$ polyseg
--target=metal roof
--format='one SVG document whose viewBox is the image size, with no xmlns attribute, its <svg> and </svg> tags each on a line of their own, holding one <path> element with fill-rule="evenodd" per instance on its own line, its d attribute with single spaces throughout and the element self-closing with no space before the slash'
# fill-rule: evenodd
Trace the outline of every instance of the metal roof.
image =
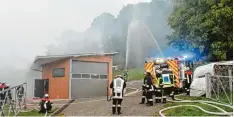
<svg viewBox="0 0 234 117">
<path fill-rule="evenodd" d="M 115 52 L 111 53 L 93 53 L 79 54 L 75 54 L 59 55 L 55 55 L 41 56 L 37 56 L 34 61 L 34 64 L 42 65 L 44 64 L 53 62 L 59 60 L 67 58 L 75 57 L 79 57 L 92 56 L 113 56 L 117 54 L 118 54 L 118 52 Z"/>
</svg>

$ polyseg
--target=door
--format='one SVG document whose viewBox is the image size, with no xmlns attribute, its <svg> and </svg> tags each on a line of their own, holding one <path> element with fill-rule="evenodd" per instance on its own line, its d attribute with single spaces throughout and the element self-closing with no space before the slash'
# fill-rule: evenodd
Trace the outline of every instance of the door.
<svg viewBox="0 0 234 117">
<path fill-rule="evenodd" d="M 42 98 L 44 95 L 45 88 L 44 85 L 44 80 L 42 79 L 35 79 L 35 83 L 34 92 L 34 97 L 38 97 Z"/>
<path fill-rule="evenodd" d="M 108 63 L 87 62 L 79 61 L 72 61 L 72 70 L 71 89 L 71 98 L 75 99 L 78 98 L 94 97 L 105 96 L 107 95 L 108 79 Z"/>
</svg>

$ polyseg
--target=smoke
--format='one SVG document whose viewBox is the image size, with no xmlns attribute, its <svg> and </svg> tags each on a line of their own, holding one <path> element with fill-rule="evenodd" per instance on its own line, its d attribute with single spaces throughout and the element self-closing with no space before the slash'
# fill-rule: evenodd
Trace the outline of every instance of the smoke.
<svg viewBox="0 0 234 117">
<path fill-rule="evenodd" d="M 167 19 L 172 9 L 172 6 L 169 1 L 152 1 L 149 3 L 145 2 L 132 5 L 127 5 L 123 7 L 119 14 L 116 18 L 108 13 L 104 13 L 94 19 L 90 27 L 85 32 L 81 32 L 69 31 L 63 32 L 57 40 L 57 44 L 51 45 L 48 48 L 47 55 L 70 54 L 90 53 L 111 52 L 116 51 L 121 53 L 114 58 L 114 64 L 120 66 L 125 66 L 126 63 L 130 68 L 135 67 L 142 67 L 144 62 L 145 58 L 150 57 L 154 55 L 162 57 L 159 48 L 163 50 L 168 49 L 166 35 L 170 34 L 172 31 L 167 24 Z M 159 46 L 158 48 L 155 42 L 155 38 Z"/>
<path fill-rule="evenodd" d="M 68 31 L 64 32 L 61 34 L 60 38 L 57 39 L 57 44 L 51 45 L 50 45 L 46 48 L 48 49 L 46 53 L 48 55 L 58 55 L 69 54 L 73 54 L 92 53 L 98 53 L 103 52 L 101 38 L 101 33 L 99 30 L 95 29 L 90 29 L 85 32 L 81 33 L 83 32 Z"/>
<path fill-rule="evenodd" d="M 130 45 L 128 62 L 131 67 L 141 67 L 145 58 L 151 56 L 151 54 L 158 54 L 157 48 L 153 41 L 152 37 L 143 24 L 138 22 L 132 28 L 130 24 L 134 19 L 143 22 L 152 31 L 153 35 L 159 43 L 161 49 L 167 48 L 167 43 L 165 36 L 171 32 L 171 30 L 167 25 L 167 18 L 170 14 L 171 6 L 167 1 L 158 2 L 158 0 L 153 0 L 150 2 L 124 6 L 120 12 L 116 15 L 108 14 L 97 16 L 97 20 L 93 20 L 90 27 L 83 32 L 76 30 L 82 28 L 82 31 L 85 26 L 78 20 L 83 18 L 85 19 L 84 24 L 90 23 L 91 16 L 88 22 L 83 16 L 91 12 L 81 14 L 78 10 L 73 10 L 76 8 L 82 8 L 75 6 L 69 7 L 73 2 L 68 2 L 63 6 L 61 1 L 57 4 L 50 4 L 44 1 L 42 7 L 37 7 L 38 9 L 34 12 L 27 12 L 31 7 L 22 11 L 18 9 L 14 9 L 10 12 L 0 11 L 4 13 L 1 18 L 1 27 L 3 32 L 0 36 L 1 39 L 5 39 L 6 41 L 0 43 L 1 47 L 4 47 L 0 51 L 2 56 L 0 69 L 1 71 L 1 75 L 0 82 L 5 82 L 14 85 L 25 81 L 28 71 L 31 67 L 34 57 L 44 52 L 43 47 L 38 46 L 47 44 L 45 55 L 77 54 L 84 53 L 97 53 L 118 51 L 120 53 L 114 59 L 114 64 L 120 66 L 125 66 L 126 60 L 126 50 L 127 38 L 130 38 Z M 28 39 L 23 41 L 16 41 L 10 39 Z M 14 49 L 8 50 L 3 50 L 6 48 L 14 47 Z M 55 35 L 59 35 L 54 42 L 52 41 L 55 37 Z M 26 48 L 25 51 L 21 51 L 20 48 Z M 100 14 L 100 12 L 95 12 L 95 14 Z M 21 8 L 27 8 L 27 5 Z M 104 12 L 109 10 L 103 9 Z M 62 11 L 60 7 L 64 7 Z M 29 77 L 33 77 L 36 75 L 32 75 Z M 67 11 L 63 10 L 68 9 Z M 20 14 L 22 15 L 15 15 Z"/>
</svg>

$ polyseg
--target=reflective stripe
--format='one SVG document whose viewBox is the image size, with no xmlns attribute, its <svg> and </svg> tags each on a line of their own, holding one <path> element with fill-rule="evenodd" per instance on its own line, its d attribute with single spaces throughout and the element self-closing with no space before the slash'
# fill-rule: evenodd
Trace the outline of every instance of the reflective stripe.
<svg viewBox="0 0 234 117">
<path fill-rule="evenodd" d="M 47 100 L 44 104 L 44 108 L 47 109 L 47 104 L 46 106 Z"/>
<path fill-rule="evenodd" d="M 186 90 L 189 91 L 189 89 Z"/>
<path fill-rule="evenodd" d="M 158 99 L 158 97 L 155 97 L 155 99 Z"/>
<path fill-rule="evenodd" d="M 153 89 L 149 89 L 149 91 L 155 91 Z"/>
<path fill-rule="evenodd" d="M 185 89 L 187 89 L 186 87 Z"/>
<path fill-rule="evenodd" d="M 166 96 L 161 97 L 164 98 L 166 98 Z"/>
<path fill-rule="evenodd" d="M 153 101 L 153 99 L 148 99 L 148 101 Z"/>
<path fill-rule="evenodd" d="M 121 97 L 120 97 L 115 96 L 111 98 L 115 99 L 122 99 L 122 97 Z"/>
<path fill-rule="evenodd" d="M 158 99 L 161 99 L 161 97 L 158 97 Z"/>
<path fill-rule="evenodd" d="M 112 105 L 112 107 L 116 107 L 116 105 Z"/>
<path fill-rule="evenodd" d="M 142 98 L 145 98 L 145 96 L 142 96 Z"/>
<path fill-rule="evenodd" d="M 146 85 L 146 87 L 149 87 L 149 85 Z"/>
<path fill-rule="evenodd" d="M 121 105 L 117 105 L 117 107 L 121 107 Z"/>
<path fill-rule="evenodd" d="M 170 94 L 171 97 L 173 94 Z"/>
<path fill-rule="evenodd" d="M 114 88 L 113 86 L 114 90 L 114 93 L 122 93 L 124 82 L 124 80 L 120 78 L 117 78 L 113 80 L 113 82 Z"/>
<path fill-rule="evenodd" d="M 161 92 L 161 90 L 157 90 L 157 92 Z"/>
</svg>

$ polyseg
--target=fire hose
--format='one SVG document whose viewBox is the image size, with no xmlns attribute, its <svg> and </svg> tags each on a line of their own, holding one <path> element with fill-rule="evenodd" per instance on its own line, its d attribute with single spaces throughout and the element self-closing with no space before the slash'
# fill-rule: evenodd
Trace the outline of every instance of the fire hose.
<svg viewBox="0 0 234 117">
<path fill-rule="evenodd" d="M 179 105 L 175 106 L 167 107 L 159 111 L 160 116 L 165 117 L 165 115 L 161 112 L 174 108 L 182 107 L 184 106 L 191 107 L 195 107 L 206 113 L 216 115 L 233 115 L 233 112 L 227 112 L 221 108 L 214 105 L 211 104 L 213 104 L 225 106 L 233 109 L 234 108 L 230 105 L 225 104 L 211 101 L 194 100 L 184 100 L 176 98 L 175 97 L 176 101 L 171 100 L 167 100 L 170 102 L 174 102 L 174 103 L 178 102 L 183 103 L 183 102 L 188 103 L 195 102 L 205 104 L 213 107 L 216 108 L 222 112 L 214 112 L 208 111 L 199 106 L 195 105 L 187 104 L 189 105 Z"/>
</svg>

